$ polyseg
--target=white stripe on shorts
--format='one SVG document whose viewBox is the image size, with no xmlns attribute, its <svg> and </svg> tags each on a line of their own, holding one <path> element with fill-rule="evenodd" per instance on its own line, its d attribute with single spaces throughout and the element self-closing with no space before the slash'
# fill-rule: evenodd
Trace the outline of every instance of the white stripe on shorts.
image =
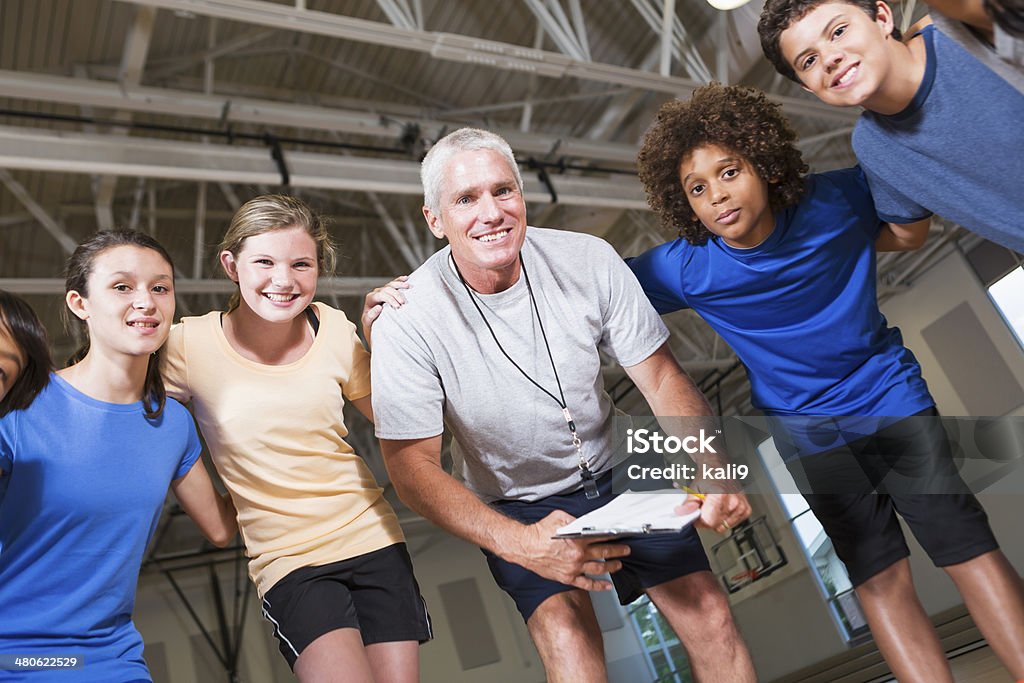
<svg viewBox="0 0 1024 683">
<path fill-rule="evenodd" d="M 268 610 L 271 606 L 269 602 L 264 598 L 263 603 L 262 614 L 266 620 L 273 624 L 275 633 L 288 647 L 294 654 L 296 659 L 300 656 L 291 642 L 283 633 L 278 622 L 274 619 L 273 619 Z"/>
</svg>

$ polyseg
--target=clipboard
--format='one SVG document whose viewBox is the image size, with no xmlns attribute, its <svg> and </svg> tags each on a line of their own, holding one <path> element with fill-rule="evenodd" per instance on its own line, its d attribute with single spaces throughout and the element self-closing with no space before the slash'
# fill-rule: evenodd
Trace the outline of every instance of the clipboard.
<svg viewBox="0 0 1024 683">
<path fill-rule="evenodd" d="M 641 493 L 627 491 L 614 499 L 608 504 L 589 513 L 558 529 L 553 539 L 567 539 L 600 536 L 617 537 L 665 534 L 678 534 L 694 522 L 700 515 L 699 509 L 685 515 L 675 514 L 675 508 L 686 501 L 687 495 L 679 492 Z"/>
</svg>

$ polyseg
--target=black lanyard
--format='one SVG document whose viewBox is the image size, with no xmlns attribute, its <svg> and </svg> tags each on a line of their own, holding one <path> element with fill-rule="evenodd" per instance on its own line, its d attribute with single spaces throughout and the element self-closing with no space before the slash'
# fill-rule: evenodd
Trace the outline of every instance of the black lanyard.
<svg viewBox="0 0 1024 683">
<path fill-rule="evenodd" d="M 474 293 L 462 275 L 455 260 L 451 257 L 455 270 L 475 307 L 485 324 L 500 351 L 524 377 L 558 404 L 561 409 L 579 459 L 578 466 L 586 498 L 591 499 L 598 497 L 599 493 L 595 479 L 582 450 L 582 443 L 572 416 L 568 409 L 552 353 L 546 335 L 536 299 L 534 295 L 523 257 L 520 252 L 519 261 L 528 291 L 531 304 L 531 312 L 536 316 L 555 379 L 558 392 L 557 396 L 534 379 L 506 352 L 484 313 Z"/>
</svg>

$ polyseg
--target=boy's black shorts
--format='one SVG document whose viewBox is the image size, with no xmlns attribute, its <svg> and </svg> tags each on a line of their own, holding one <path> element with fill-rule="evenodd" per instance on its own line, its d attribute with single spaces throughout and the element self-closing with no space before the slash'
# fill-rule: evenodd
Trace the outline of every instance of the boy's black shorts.
<svg viewBox="0 0 1024 683">
<path fill-rule="evenodd" d="M 297 659 L 304 649 L 320 636 L 339 628 L 355 628 L 360 631 L 364 645 L 383 642 L 415 640 L 421 643 L 433 639 L 430 618 L 413 573 L 411 561 L 405 543 L 399 543 L 346 560 L 320 566 L 303 567 L 292 572 L 272 586 L 263 599 L 263 616 L 273 624 L 280 651 L 293 669 Z"/>
<path fill-rule="evenodd" d="M 645 590 L 690 573 L 709 570 L 709 563 L 696 531 L 691 525 L 679 534 L 643 536 L 621 540 L 632 549 L 628 556 L 621 558 L 622 568 L 610 575 L 621 604 L 626 605 L 640 597 Z M 553 595 L 576 588 L 546 578 L 484 550 L 492 574 L 499 587 L 513 599 L 523 619 L 527 621 L 542 602 Z M 504 514 L 525 524 L 536 523 L 556 510 L 564 510 L 575 517 L 579 517 L 608 503 L 615 497 L 612 491 L 612 477 L 609 471 L 598 478 L 599 498 L 587 499 L 583 491 L 551 496 L 534 502 L 520 501 L 500 501 L 492 503 L 493 507 Z"/>
<path fill-rule="evenodd" d="M 958 475 L 947 436 L 933 407 L 896 423 L 872 435 L 828 451 L 792 460 L 786 463 L 815 516 L 819 519 L 856 587 L 910 553 L 895 513 L 903 517 L 917 540 L 937 567 L 959 564 L 998 548 L 983 508 Z"/>
</svg>

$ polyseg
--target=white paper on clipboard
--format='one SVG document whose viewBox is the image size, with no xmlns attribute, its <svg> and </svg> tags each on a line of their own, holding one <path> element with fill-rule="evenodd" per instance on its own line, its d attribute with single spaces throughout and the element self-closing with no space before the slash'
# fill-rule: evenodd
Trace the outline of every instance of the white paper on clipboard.
<svg viewBox="0 0 1024 683">
<path fill-rule="evenodd" d="M 554 538 L 574 538 L 584 536 L 601 536 L 644 535 L 680 532 L 700 516 L 699 509 L 685 515 L 675 514 L 675 508 L 685 502 L 687 495 L 683 493 L 639 493 L 628 491 L 616 497 L 608 504 L 577 519 L 568 525 L 559 528 Z"/>
</svg>

